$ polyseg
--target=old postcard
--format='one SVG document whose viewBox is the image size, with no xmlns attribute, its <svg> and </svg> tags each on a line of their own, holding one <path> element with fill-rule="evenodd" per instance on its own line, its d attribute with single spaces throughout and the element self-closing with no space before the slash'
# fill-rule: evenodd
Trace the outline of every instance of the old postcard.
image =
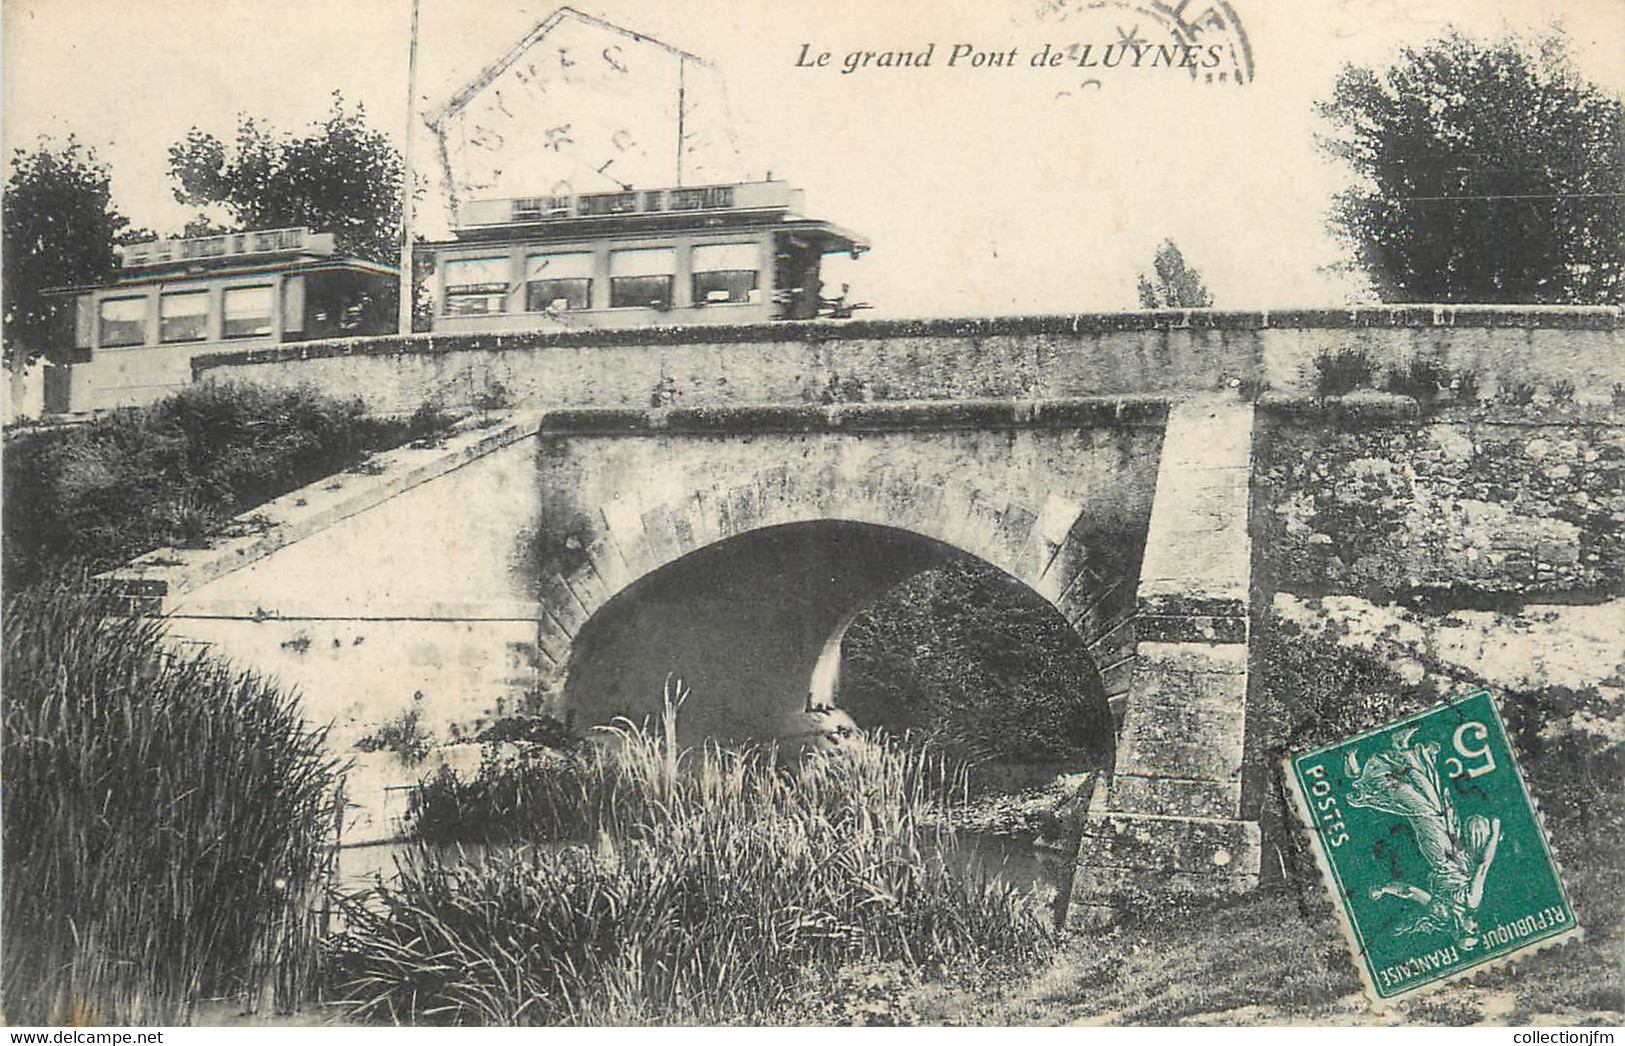
<svg viewBox="0 0 1625 1046">
<path fill-rule="evenodd" d="M 14 1026 L 769 1025 L 1617 1026 L 1623 1013 L 1625 702 L 1625 5 L 1597 0 L 1041 0 L 922 2 L 311 0 L 4 0 L 4 604 L 3 1019 Z"/>
</svg>

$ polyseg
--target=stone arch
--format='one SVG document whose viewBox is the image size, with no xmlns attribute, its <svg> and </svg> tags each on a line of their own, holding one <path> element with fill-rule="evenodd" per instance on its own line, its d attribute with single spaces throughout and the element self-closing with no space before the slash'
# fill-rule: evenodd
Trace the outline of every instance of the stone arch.
<svg viewBox="0 0 1625 1046">
<path fill-rule="evenodd" d="M 1032 589 L 1055 607 L 1080 635 L 1102 674 L 1104 689 L 1120 722 L 1134 651 L 1132 619 L 1140 550 L 1091 547 L 1086 507 L 1053 494 L 1041 504 L 1029 504 L 1005 489 L 983 489 L 956 477 L 930 484 L 901 470 L 879 466 L 853 482 L 828 483 L 816 472 L 778 464 L 741 475 L 727 488 L 652 497 L 635 490 L 621 490 L 596 508 L 572 565 L 540 579 L 542 613 L 538 625 L 538 689 L 561 696 L 577 633 L 611 600 L 631 586 L 692 553 L 749 534 L 792 524 L 822 522 L 862 524 L 909 533 L 988 563 Z"/>
</svg>

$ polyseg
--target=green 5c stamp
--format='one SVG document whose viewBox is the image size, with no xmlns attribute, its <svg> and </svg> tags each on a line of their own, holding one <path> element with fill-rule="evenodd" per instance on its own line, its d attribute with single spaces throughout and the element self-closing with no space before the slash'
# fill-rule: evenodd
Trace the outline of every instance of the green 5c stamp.
<svg viewBox="0 0 1625 1046">
<path fill-rule="evenodd" d="M 1286 760 L 1287 777 L 1300 814 L 1311 828 L 1312 845 L 1330 887 L 1367 990 L 1378 1000 L 1391 999 L 1580 933 L 1575 916 L 1492 698 L 1480 691 L 1357 736 Z"/>
</svg>

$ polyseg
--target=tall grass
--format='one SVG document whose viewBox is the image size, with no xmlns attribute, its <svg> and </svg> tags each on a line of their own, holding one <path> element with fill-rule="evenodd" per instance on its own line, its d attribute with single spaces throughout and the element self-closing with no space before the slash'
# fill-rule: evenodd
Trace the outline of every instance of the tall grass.
<svg viewBox="0 0 1625 1046">
<path fill-rule="evenodd" d="M 953 859 L 954 833 L 931 812 L 963 795 L 963 780 L 934 756 L 883 744 L 840 748 L 809 756 L 794 770 L 781 768 L 772 748 L 678 750 L 674 734 L 676 702 L 669 700 L 662 725 L 654 730 L 618 724 L 613 744 L 581 754 L 578 773 L 557 775 L 557 805 L 582 812 L 572 830 L 590 845 L 487 850 L 475 857 L 424 847 L 403 858 L 398 878 L 348 909 L 351 930 L 334 955 L 337 990 L 365 1018 L 456 1024 L 627 1023 L 649 1021 L 722 1021 L 766 1015 L 814 978 L 855 960 L 897 960 L 928 968 L 997 954 L 1018 957 L 1034 954 L 1051 935 L 1040 906 L 1024 893 Z"/>
<path fill-rule="evenodd" d="M 11 599 L 4 608 L 4 942 L 0 951 L 6 1020 L 15 1023 L 183 1023 L 199 997 L 232 994 L 288 1005 L 311 983 L 319 951 L 316 914 L 333 823 L 331 765 L 322 752 L 323 734 L 305 729 L 293 699 L 265 681 L 206 657 L 183 658 L 167 654 L 157 622 L 142 619 L 102 620 L 92 599 L 71 592 L 36 589 Z"/>
</svg>

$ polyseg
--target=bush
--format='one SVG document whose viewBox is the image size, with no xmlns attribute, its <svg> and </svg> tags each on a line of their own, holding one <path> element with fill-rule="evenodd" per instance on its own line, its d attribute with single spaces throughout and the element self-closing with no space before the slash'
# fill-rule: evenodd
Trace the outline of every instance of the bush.
<svg viewBox="0 0 1625 1046">
<path fill-rule="evenodd" d="M 245 510 L 361 461 L 370 452 L 400 444 L 429 419 L 416 417 L 412 423 L 367 418 L 361 401 L 334 399 L 309 389 L 269 390 L 253 386 L 207 384 L 191 387 L 145 408 L 118 411 L 79 427 L 21 432 L 7 437 L 4 458 L 3 554 L 6 583 L 14 592 L 76 566 L 92 573 L 113 567 L 156 547 L 195 545 Z"/>
<path fill-rule="evenodd" d="M 430 402 L 424 402 L 407 418 L 405 438 L 416 443 L 429 444 L 445 433 L 454 422 L 453 418 L 437 404 Z"/>
<path fill-rule="evenodd" d="M 1360 346 L 1342 346 L 1335 349 L 1322 349 L 1313 360 L 1316 395 L 1320 397 L 1341 396 L 1362 387 L 1369 387 L 1376 372 L 1376 364 L 1367 351 Z"/>
<path fill-rule="evenodd" d="M 761 1019 L 804 990 L 811 970 L 827 973 L 848 961 L 899 959 L 917 967 L 1035 954 L 1051 936 L 1037 903 L 1011 886 L 952 861 L 953 831 L 930 813 L 962 792 L 962 781 L 934 757 L 881 744 L 843 747 L 808 757 L 796 772 L 778 767 L 773 749 L 677 751 L 673 705 L 669 701 L 663 736 L 619 725 L 614 745 L 586 751 L 571 774 L 555 777 L 557 805 L 573 804 L 582 816 L 575 832 L 595 845 L 492 850 L 474 858 L 424 848 L 403 859 L 398 877 L 346 910 L 352 929 L 334 951 L 335 988 L 360 1017 L 445 1024 L 532 1024 Z"/>
<path fill-rule="evenodd" d="M 524 743 L 562 750 L 568 750 L 579 746 L 583 739 L 574 732 L 570 723 L 547 714 L 509 716 L 500 718 L 478 733 L 476 738 L 479 742 L 491 744 L 506 742 Z"/>
<path fill-rule="evenodd" d="M 1455 377 L 1447 366 L 1440 361 L 1420 356 L 1411 359 L 1406 365 L 1389 369 L 1385 383 L 1386 390 L 1393 393 L 1410 396 L 1423 403 L 1431 402 L 1442 393 L 1450 388 Z"/>
<path fill-rule="evenodd" d="M 1478 372 L 1471 368 L 1465 368 L 1457 372 L 1452 385 L 1454 397 L 1459 401 L 1466 404 L 1474 404 L 1478 402 L 1481 382 Z"/>
<path fill-rule="evenodd" d="M 1538 390 L 1533 384 L 1526 382 L 1510 382 L 1502 385 L 1499 396 L 1501 402 L 1513 406 L 1527 406 L 1533 403 Z"/>
<path fill-rule="evenodd" d="M 485 747 L 479 769 L 472 779 L 465 780 L 449 766 L 443 766 L 409 794 L 407 820 L 412 837 L 430 843 L 496 843 L 582 839 L 590 826 L 585 802 L 591 784 L 583 761 L 544 748 L 505 754 L 495 745 Z"/>
<path fill-rule="evenodd" d="M 1271 384 L 1267 379 L 1255 376 L 1241 379 L 1237 385 L 1238 394 L 1241 399 L 1250 403 L 1257 403 L 1266 392 L 1271 388 Z"/>
<path fill-rule="evenodd" d="M 1075 770 L 1098 763 L 1109 749 L 1113 732 L 1100 677 L 1080 637 L 1059 612 L 1025 586 L 990 566 L 956 564 L 923 572 L 881 596 L 859 614 L 845 635 L 839 705 L 861 725 L 921 736 L 952 758 L 968 761 L 1070 762 Z"/>
<path fill-rule="evenodd" d="M 279 1005 L 291 1005 L 311 982 L 318 953 L 313 909 L 320 895 L 334 826 L 332 767 L 322 754 L 323 734 L 305 729 L 293 699 L 261 679 L 207 658 L 185 659 L 165 652 L 158 623 L 144 619 L 102 620 L 92 602 L 81 595 L 41 588 L 11 599 L 4 613 L 4 911 L 3 982 L 7 1020 L 23 1024 L 181 1024 L 200 995 L 250 995 L 272 990 Z"/>
</svg>

